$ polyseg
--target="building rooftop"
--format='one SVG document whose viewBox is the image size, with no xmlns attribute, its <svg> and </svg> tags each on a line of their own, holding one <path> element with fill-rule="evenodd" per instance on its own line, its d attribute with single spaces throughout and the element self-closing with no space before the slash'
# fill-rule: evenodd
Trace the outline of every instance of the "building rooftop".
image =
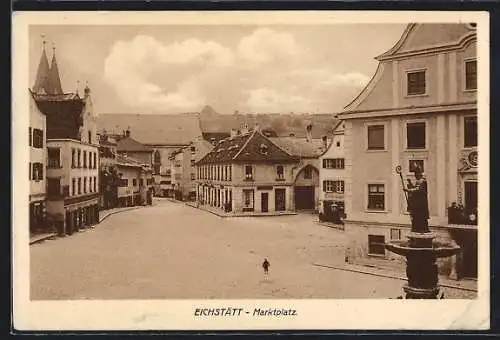
<svg viewBox="0 0 500 340">
<path fill-rule="evenodd" d="M 117 143 L 117 151 L 120 152 L 150 152 L 154 151 L 152 149 L 147 147 L 133 138 L 129 136 L 128 136 L 121 138 Z"/>
<path fill-rule="evenodd" d="M 99 114 L 97 120 L 97 124 L 99 132 L 107 131 L 105 132 L 112 135 L 122 134 L 126 130 L 130 129 L 137 140 L 146 145 L 179 145 L 188 144 L 197 137 L 201 136 L 201 131 L 199 125 L 197 116 L 191 115 L 172 115 L 150 114 Z"/>
<path fill-rule="evenodd" d="M 293 156 L 304 158 L 316 158 L 320 156 L 323 151 L 323 143 L 321 139 L 314 139 L 309 142 L 306 139 L 293 137 L 271 137 L 270 140 L 275 144 Z"/>
<path fill-rule="evenodd" d="M 215 145 L 213 149 L 197 163 L 200 164 L 242 162 L 292 162 L 298 159 L 276 145 L 268 138 L 258 131 L 252 131 L 247 133 L 224 139 Z"/>
</svg>

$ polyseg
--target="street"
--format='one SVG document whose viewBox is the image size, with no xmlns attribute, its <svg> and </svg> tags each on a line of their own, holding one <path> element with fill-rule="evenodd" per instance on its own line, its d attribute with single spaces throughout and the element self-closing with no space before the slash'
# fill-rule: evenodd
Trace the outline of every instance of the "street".
<svg viewBox="0 0 500 340">
<path fill-rule="evenodd" d="M 303 298 L 395 298 L 401 294 L 404 281 L 314 266 L 313 263 L 332 264 L 343 264 L 345 238 L 341 231 L 315 224 L 311 214 L 301 214 L 292 216 L 221 218 L 210 213 L 163 199 L 155 199 L 154 205 L 112 215 L 92 229 L 63 238 L 43 242 L 30 246 L 31 270 L 31 298 L 35 300 L 44 299 L 133 299 L 214 298 L 282 298 L 286 299 Z M 466 295 L 471 293 L 445 288 L 446 297 Z M 265 276 L 261 265 L 265 257 L 270 261 L 269 275 Z"/>
</svg>

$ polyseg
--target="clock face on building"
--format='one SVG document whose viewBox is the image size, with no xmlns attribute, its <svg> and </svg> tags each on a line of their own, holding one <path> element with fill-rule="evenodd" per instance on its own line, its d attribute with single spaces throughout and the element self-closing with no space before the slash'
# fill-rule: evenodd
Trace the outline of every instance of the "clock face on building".
<svg viewBox="0 0 500 340">
<path fill-rule="evenodd" d="M 478 161 L 478 155 L 477 151 L 472 151 L 468 156 L 468 160 L 471 166 L 476 167 L 477 167 Z"/>
</svg>

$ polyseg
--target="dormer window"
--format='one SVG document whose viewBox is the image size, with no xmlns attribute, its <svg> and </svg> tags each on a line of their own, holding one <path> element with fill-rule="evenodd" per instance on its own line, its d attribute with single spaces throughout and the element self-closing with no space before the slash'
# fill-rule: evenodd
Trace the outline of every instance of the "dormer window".
<svg viewBox="0 0 500 340">
<path fill-rule="evenodd" d="M 260 147 L 260 153 L 264 155 L 267 155 L 268 149 L 267 145 L 263 144 L 261 144 Z"/>
</svg>

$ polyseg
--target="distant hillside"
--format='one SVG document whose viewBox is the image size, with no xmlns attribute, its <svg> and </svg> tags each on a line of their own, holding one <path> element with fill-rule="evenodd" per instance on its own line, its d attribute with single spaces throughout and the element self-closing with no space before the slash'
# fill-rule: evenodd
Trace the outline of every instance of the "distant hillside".
<svg viewBox="0 0 500 340">
<path fill-rule="evenodd" d="M 320 138 L 324 135 L 331 135 L 333 128 L 338 120 L 331 114 L 273 114 L 257 114 L 245 115 L 239 114 L 237 115 L 200 116 L 200 125 L 202 130 L 208 132 L 214 132 L 222 130 L 226 132 L 232 129 L 241 129 L 246 123 L 250 129 L 257 123 L 261 129 L 270 129 L 276 132 L 277 136 L 288 136 L 292 134 L 298 137 L 304 137 L 306 133 L 306 126 L 312 122 L 312 130 L 313 138 Z"/>
<path fill-rule="evenodd" d="M 210 106 L 206 106 L 198 113 L 186 113 L 174 115 L 142 114 L 99 114 L 98 119 L 98 132 L 105 130 L 109 133 L 118 133 L 130 129 L 133 138 L 145 144 L 187 144 L 202 133 L 214 133 L 218 132 L 228 133 L 233 129 L 240 130 L 246 123 L 251 130 L 257 122 L 261 129 L 271 129 L 279 136 L 288 136 L 292 134 L 297 137 L 306 137 L 306 126 L 311 122 L 313 138 L 320 138 L 325 135 L 331 135 L 337 120 L 333 114 L 237 114 L 226 115 L 219 114 Z"/>
</svg>

